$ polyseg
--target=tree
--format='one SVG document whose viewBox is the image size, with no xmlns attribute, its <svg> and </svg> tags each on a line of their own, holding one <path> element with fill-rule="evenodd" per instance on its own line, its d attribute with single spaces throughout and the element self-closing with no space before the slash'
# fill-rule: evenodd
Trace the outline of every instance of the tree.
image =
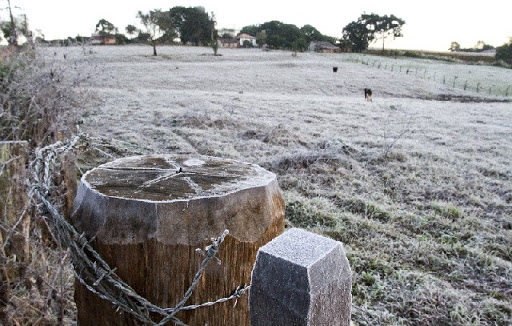
<svg viewBox="0 0 512 326">
<path fill-rule="evenodd" d="M 130 24 L 125 27 L 125 29 L 126 33 L 131 36 L 134 35 L 137 30 L 137 28 L 133 25 Z"/>
<path fill-rule="evenodd" d="M 246 26 L 241 29 L 240 33 L 245 33 L 251 35 L 256 36 L 258 32 L 262 31 L 261 25 L 248 25 L 250 26 Z"/>
<path fill-rule="evenodd" d="M 474 50 L 476 50 L 476 52 L 482 52 L 487 50 L 491 50 L 495 48 L 491 45 L 487 44 L 482 40 L 479 40 L 475 46 L 474 45 Z"/>
<path fill-rule="evenodd" d="M 209 45 L 211 42 L 211 35 L 214 28 L 212 25 L 210 17 L 203 7 L 191 7 L 187 8 L 179 6 L 170 9 L 166 14 L 169 19 L 169 24 L 172 28 L 172 32 L 179 36 L 183 44 L 191 43 L 195 45 Z"/>
<path fill-rule="evenodd" d="M 10 0 L 7 0 L 10 19 L 10 21 L 8 25 L 10 27 L 6 28 L 2 26 L 2 31 L 4 35 L 8 40 L 9 45 L 18 46 L 17 33 L 17 28 L 12 11 Z"/>
<path fill-rule="evenodd" d="M 301 35 L 300 30 L 297 26 L 290 24 L 285 24 L 279 21 L 271 21 L 260 25 L 260 29 L 266 31 L 267 37 L 267 43 L 269 47 L 279 49 L 293 49 L 293 44 Z"/>
<path fill-rule="evenodd" d="M 291 49 L 294 41 L 300 36 L 300 32 L 299 28 L 294 25 L 289 24 L 285 24 L 279 21 L 270 21 L 262 24 L 256 27 L 253 25 L 244 27 L 241 32 L 250 34 L 251 35 L 257 35 L 264 30 L 265 33 L 259 35 L 261 40 L 257 42 L 261 44 L 266 43 L 269 47 L 279 49 L 279 48 L 286 49 Z"/>
<path fill-rule="evenodd" d="M 294 55 L 298 54 L 297 53 L 297 51 L 302 52 L 303 52 L 307 49 L 308 45 L 308 44 L 304 38 L 300 37 L 299 36 L 292 44 L 292 50 L 294 51 Z"/>
<path fill-rule="evenodd" d="M 209 26 L 211 37 L 210 44 L 214 52 L 214 55 L 217 56 L 218 49 L 219 45 L 217 38 L 217 32 L 215 28 L 216 22 L 214 13 L 212 12 L 210 19 L 210 26 Z"/>
<path fill-rule="evenodd" d="M 357 52 L 361 52 L 367 49 L 370 41 L 369 37 L 369 33 L 365 25 L 361 23 L 357 22 L 350 22 L 343 30 L 343 34 L 341 42 L 343 44 L 350 48 L 351 51 Z"/>
<path fill-rule="evenodd" d="M 113 36 L 116 32 L 117 28 L 111 23 L 108 21 L 104 19 L 100 19 L 98 23 L 97 22 L 95 31 L 102 36 Z"/>
<path fill-rule="evenodd" d="M 301 28 L 299 28 L 295 25 L 291 24 L 286 24 L 279 21 L 270 21 L 259 25 L 252 25 L 243 27 L 240 33 L 246 33 L 255 36 L 259 45 L 267 44 L 269 47 L 279 49 L 290 49 L 294 51 L 304 51 L 312 40 L 334 42 L 334 38 L 323 35 L 317 29 L 311 25 L 305 25 Z"/>
<path fill-rule="evenodd" d="M 7 0 L 7 8 L 9 15 L 9 20 L 0 22 L 0 29 L 4 37 L 7 41 L 10 46 L 18 47 L 18 40 L 19 36 L 24 36 L 27 40 L 29 44 L 33 43 L 32 34 L 28 26 L 28 20 L 25 14 L 15 17 L 13 14 L 11 5 L 10 0 Z"/>
<path fill-rule="evenodd" d="M 146 30 L 145 36 L 148 37 L 144 40 L 149 42 L 153 48 L 153 55 L 157 57 L 156 43 L 157 45 L 157 38 L 162 34 L 161 29 L 159 24 L 164 15 L 161 10 L 154 10 L 145 14 L 141 11 L 138 12 L 137 17 L 140 19 Z M 138 35 L 141 36 L 142 32 Z"/>
<path fill-rule="evenodd" d="M 130 42 L 130 41 L 125 35 L 120 33 L 117 33 L 114 35 L 116 40 L 116 44 L 126 44 Z"/>
<path fill-rule="evenodd" d="M 479 40 L 474 47 L 474 49 L 481 50 L 483 50 L 484 46 L 486 45 L 484 41 L 483 40 Z"/>
<path fill-rule="evenodd" d="M 385 43 L 385 39 L 391 36 L 394 38 L 403 36 L 401 29 L 405 22 L 405 21 L 393 15 L 387 16 L 370 15 L 370 17 L 374 19 L 369 21 L 370 26 L 373 31 L 373 38 L 377 40 L 382 38 L 382 51 L 384 52 Z"/>
<path fill-rule="evenodd" d="M 304 39 L 308 44 L 312 41 L 323 41 L 325 40 L 325 36 L 320 33 L 316 28 L 311 25 L 308 24 L 299 29 Z"/>
<path fill-rule="evenodd" d="M 509 64 L 510 65 L 512 65 L 512 42 L 508 44 L 505 44 L 502 46 L 496 48 L 496 53 L 495 57 L 497 61 L 503 61 Z"/>
<path fill-rule="evenodd" d="M 453 52 L 460 51 L 461 47 L 459 43 L 457 42 L 451 42 L 451 47 L 450 45 L 449 51 Z"/>
<path fill-rule="evenodd" d="M 225 33 L 223 33 L 220 37 L 224 39 L 231 39 L 235 38 L 235 35 L 231 33 L 227 32 Z"/>
<path fill-rule="evenodd" d="M 266 45 L 267 35 L 266 30 L 262 30 L 256 33 L 256 38 L 258 46 L 262 47 L 265 43 Z"/>
<path fill-rule="evenodd" d="M 358 20 L 347 25 L 343 30 L 343 40 L 351 42 L 353 51 L 360 52 L 368 48 L 368 45 L 374 41 L 382 40 L 382 49 L 384 52 L 385 40 L 391 36 L 394 38 L 403 36 L 401 31 L 405 21 L 393 15 L 387 16 L 388 15 L 381 16 L 373 13 L 371 14 L 362 14 Z"/>
</svg>

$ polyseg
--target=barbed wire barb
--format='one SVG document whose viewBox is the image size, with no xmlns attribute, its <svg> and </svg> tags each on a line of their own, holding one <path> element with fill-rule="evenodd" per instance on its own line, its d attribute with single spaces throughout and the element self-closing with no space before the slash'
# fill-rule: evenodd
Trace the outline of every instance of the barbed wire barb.
<svg viewBox="0 0 512 326">
<path fill-rule="evenodd" d="M 92 293 L 113 305 L 116 311 L 127 313 L 146 325 L 155 326 L 165 325 L 170 322 L 176 325 L 188 326 L 176 316 L 177 312 L 192 310 L 210 306 L 231 300 L 235 300 L 235 307 L 238 299 L 250 289 L 250 285 L 238 286 L 231 296 L 214 301 L 195 305 L 184 306 L 196 288 L 210 261 L 215 260 L 220 264 L 220 260 L 216 256 L 222 243 L 230 231 L 226 230 L 218 237 L 212 239 L 212 243 L 203 250 L 199 249 L 195 250 L 204 256 L 199 268 L 194 277 L 192 283 L 178 304 L 173 308 L 161 308 L 140 295 L 116 274 L 116 268 L 111 268 L 93 247 L 94 237 L 88 239 L 86 233 L 79 233 L 61 214 L 51 201 L 51 191 L 55 162 L 61 154 L 75 150 L 84 143 L 88 143 L 88 136 L 84 134 L 79 134 L 67 140 L 56 142 L 50 145 L 36 149 L 34 159 L 30 163 L 33 172 L 30 193 L 34 200 L 42 205 L 50 216 L 45 219 L 54 240 L 68 250 L 71 260 L 71 266 L 74 274 L 79 283 Z"/>
</svg>

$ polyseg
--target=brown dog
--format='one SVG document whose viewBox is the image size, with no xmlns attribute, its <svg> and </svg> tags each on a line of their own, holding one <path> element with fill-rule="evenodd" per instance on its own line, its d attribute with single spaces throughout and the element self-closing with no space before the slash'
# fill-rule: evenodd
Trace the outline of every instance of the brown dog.
<svg viewBox="0 0 512 326">
<path fill-rule="evenodd" d="M 365 99 L 368 101 L 372 102 L 372 90 L 369 88 L 365 88 L 364 91 Z"/>
</svg>

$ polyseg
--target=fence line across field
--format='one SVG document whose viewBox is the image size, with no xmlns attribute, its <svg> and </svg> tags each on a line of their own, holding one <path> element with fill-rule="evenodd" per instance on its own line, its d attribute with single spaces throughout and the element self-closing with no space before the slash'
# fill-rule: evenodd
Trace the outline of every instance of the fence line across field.
<svg viewBox="0 0 512 326">
<path fill-rule="evenodd" d="M 388 70 L 392 72 L 398 72 L 437 82 L 467 91 L 473 91 L 479 94 L 487 95 L 502 96 L 507 97 L 512 96 L 512 85 L 483 84 L 481 81 L 473 82 L 468 79 L 462 78 L 456 75 L 439 74 L 437 71 L 431 72 L 427 69 L 423 68 L 415 68 L 407 65 L 385 64 L 379 60 L 361 59 L 358 58 L 353 61 L 379 69 Z"/>
</svg>

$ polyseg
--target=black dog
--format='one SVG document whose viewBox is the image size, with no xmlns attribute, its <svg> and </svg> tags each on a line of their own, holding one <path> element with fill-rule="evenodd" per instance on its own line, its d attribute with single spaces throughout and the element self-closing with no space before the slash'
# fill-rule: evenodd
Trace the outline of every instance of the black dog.
<svg viewBox="0 0 512 326">
<path fill-rule="evenodd" d="M 364 91 L 365 99 L 368 101 L 372 102 L 372 90 L 368 88 L 365 88 Z"/>
</svg>

